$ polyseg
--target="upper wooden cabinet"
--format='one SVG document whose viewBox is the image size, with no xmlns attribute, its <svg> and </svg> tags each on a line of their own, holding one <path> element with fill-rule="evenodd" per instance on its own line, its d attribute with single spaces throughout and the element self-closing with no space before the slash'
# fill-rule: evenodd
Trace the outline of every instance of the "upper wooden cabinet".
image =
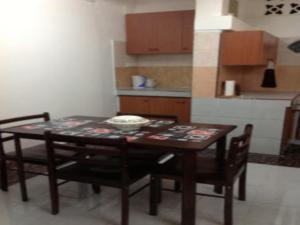
<svg viewBox="0 0 300 225">
<path fill-rule="evenodd" d="M 184 53 L 191 53 L 193 48 L 193 37 L 194 15 L 193 9 L 188 11 L 161 12 L 159 13 L 148 13 L 130 14 L 126 15 L 127 50 L 127 54 L 161 54 Z"/>
<path fill-rule="evenodd" d="M 235 31 L 231 32 L 224 32 L 222 35 L 221 61 L 221 64 L 227 66 L 243 65 L 247 66 L 256 65 L 267 65 L 268 60 L 276 61 L 278 44 L 278 38 L 275 37 L 263 31 Z"/>
<path fill-rule="evenodd" d="M 194 29 L 194 27 L 195 11 L 185 11 L 183 12 L 182 13 L 183 20 L 182 31 L 182 51 L 185 52 L 191 53 L 193 50 Z"/>
</svg>

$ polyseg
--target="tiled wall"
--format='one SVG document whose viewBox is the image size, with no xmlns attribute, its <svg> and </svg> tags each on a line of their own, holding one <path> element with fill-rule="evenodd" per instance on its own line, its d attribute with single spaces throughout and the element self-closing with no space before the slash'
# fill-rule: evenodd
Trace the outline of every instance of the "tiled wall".
<svg viewBox="0 0 300 225">
<path fill-rule="evenodd" d="M 221 67 L 220 72 L 220 78 L 218 84 L 218 94 L 222 96 L 221 89 L 221 85 L 222 81 L 227 80 L 235 80 L 240 86 L 242 91 L 257 91 L 280 92 L 285 92 L 283 91 L 292 92 L 300 91 L 300 66 L 294 65 L 279 65 L 275 67 L 276 74 L 277 88 L 262 88 L 261 85 L 264 75 L 265 67 Z"/>
<path fill-rule="evenodd" d="M 194 45 L 193 66 L 194 66 L 193 70 L 193 74 L 192 93 L 193 97 L 215 97 L 216 93 L 216 89 L 218 74 L 219 49 L 220 41 L 220 32 L 212 32 L 207 31 L 203 32 L 196 32 L 194 36 Z"/>
<path fill-rule="evenodd" d="M 255 100 L 237 99 L 197 98 L 193 98 L 192 103 L 192 121 L 197 122 L 209 123 L 228 124 L 238 125 L 238 128 L 230 134 L 228 140 L 233 136 L 240 135 L 243 131 L 245 124 L 250 123 L 254 125 L 253 137 L 250 151 L 252 152 L 270 154 L 279 154 L 285 109 L 290 103 L 290 101 Z"/>
<path fill-rule="evenodd" d="M 154 79 L 158 83 L 158 87 L 163 88 L 179 88 L 189 89 L 191 88 L 192 72 L 192 67 L 174 67 L 176 66 L 170 67 L 151 67 L 116 67 L 116 80 L 118 88 L 126 88 L 131 87 L 131 77 L 138 74 L 147 76 L 149 78 Z"/>
<path fill-rule="evenodd" d="M 193 58 L 192 54 L 164 55 L 153 55 L 149 56 L 145 55 L 141 56 L 130 56 L 126 54 L 126 42 L 114 42 L 115 68 L 116 84 L 117 88 L 127 88 L 132 86 L 131 77 L 134 75 L 144 75 L 150 78 L 155 80 L 158 84 L 158 88 L 178 88 L 191 89 L 192 77 L 192 70 L 193 72 L 192 63 L 193 63 L 192 58 Z"/>
</svg>

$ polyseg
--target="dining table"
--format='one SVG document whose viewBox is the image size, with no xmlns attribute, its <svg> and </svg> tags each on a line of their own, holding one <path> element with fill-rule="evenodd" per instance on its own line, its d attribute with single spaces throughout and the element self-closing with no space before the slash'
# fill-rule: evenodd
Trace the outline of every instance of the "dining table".
<svg viewBox="0 0 300 225">
<path fill-rule="evenodd" d="M 130 148 L 141 151 L 150 151 L 164 153 L 169 153 L 181 155 L 183 169 L 182 176 L 182 190 L 181 225 L 195 225 L 196 207 L 196 167 L 197 155 L 211 146 L 216 143 L 215 157 L 222 171 L 225 159 L 227 135 L 235 129 L 235 125 L 214 124 L 204 123 L 178 123 L 173 121 L 154 119 L 149 121 L 149 123 L 137 130 L 126 131 L 117 129 L 106 122 L 107 117 L 79 116 L 70 116 L 43 122 L 34 123 L 28 124 L 24 124 L 12 127 L 2 128 L 0 132 L 13 134 L 18 139 L 44 140 L 44 132 L 48 130 L 54 133 L 76 136 L 80 136 L 96 138 L 117 138 L 126 135 Z M 22 157 L 19 152 L 16 156 Z M 217 191 L 221 192 L 220 187 Z"/>
</svg>

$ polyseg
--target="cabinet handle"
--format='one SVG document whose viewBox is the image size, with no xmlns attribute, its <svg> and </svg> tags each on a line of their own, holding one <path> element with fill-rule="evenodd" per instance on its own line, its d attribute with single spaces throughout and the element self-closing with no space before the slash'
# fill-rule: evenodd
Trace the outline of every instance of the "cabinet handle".
<svg viewBox="0 0 300 225">
<path fill-rule="evenodd" d="M 185 104 L 185 102 L 183 101 L 179 101 L 176 103 L 181 104 Z"/>
<path fill-rule="evenodd" d="M 183 47 L 183 50 L 189 50 L 189 48 L 187 47 Z"/>
</svg>

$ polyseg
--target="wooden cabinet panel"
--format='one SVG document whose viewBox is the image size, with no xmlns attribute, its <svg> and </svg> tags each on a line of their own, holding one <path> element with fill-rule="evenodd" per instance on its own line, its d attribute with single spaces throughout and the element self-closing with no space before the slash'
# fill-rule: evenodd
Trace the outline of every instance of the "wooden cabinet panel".
<svg viewBox="0 0 300 225">
<path fill-rule="evenodd" d="M 150 107 L 150 100 L 148 97 L 134 96 L 120 96 L 120 110 L 121 112 L 132 113 L 149 113 Z"/>
<path fill-rule="evenodd" d="M 156 41 L 158 40 L 155 37 L 156 34 L 154 30 L 155 28 L 153 24 L 154 16 L 151 14 L 130 14 L 126 16 L 127 40 L 127 52 L 131 52 L 133 54 L 138 54 L 146 52 L 152 52 L 157 45 Z"/>
<path fill-rule="evenodd" d="M 182 12 L 183 21 L 182 22 L 182 49 L 180 49 L 184 52 L 191 53 L 193 50 L 194 29 L 194 21 L 195 13 L 192 9 L 191 11 L 186 11 Z"/>
<path fill-rule="evenodd" d="M 120 96 L 120 111 L 124 113 L 136 113 L 147 114 L 170 115 L 174 115 L 178 116 L 179 122 L 190 122 L 190 111 L 191 103 L 189 98 L 181 98 L 159 97 L 152 97 L 130 96 Z"/>
<path fill-rule="evenodd" d="M 181 12 L 166 12 L 164 13 L 160 13 L 156 14 L 157 19 L 158 17 L 157 30 L 156 29 L 157 37 L 157 41 L 158 47 L 157 51 L 163 53 L 177 53 L 181 51 L 182 33 L 182 23 Z"/>
<path fill-rule="evenodd" d="M 190 122 L 191 104 L 191 103 L 190 99 L 185 99 L 181 98 L 183 99 L 176 99 L 172 100 L 175 101 L 173 105 L 173 109 L 176 113 L 181 123 L 182 122 Z"/>
<path fill-rule="evenodd" d="M 190 99 L 184 98 L 171 98 L 157 97 L 155 98 L 153 97 L 150 102 L 150 112 L 152 113 L 166 115 L 176 115 L 178 118 L 180 122 L 189 122 L 190 120 Z"/>
<path fill-rule="evenodd" d="M 270 60 L 276 61 L 276 56 L 278 39 L 262 31 L 241 31 L 237 32 L 224 32 L 222 36 L 222 44 L 221 57 L 222 65 L 226 65 L 230 66 L 237 65 L 266 65 L 269 59 Z"/>
<path fill-rule="evenodd" d="M 193 33 L 194 11 L 190 10 L 188 11 L 160 12 L 161 13 L 150 13 L 128 14 L 126 17 L 127 48 L 127 54 L 161 54 L 184 53 L 191 53 L 193 48 Z"/>
</svg>

